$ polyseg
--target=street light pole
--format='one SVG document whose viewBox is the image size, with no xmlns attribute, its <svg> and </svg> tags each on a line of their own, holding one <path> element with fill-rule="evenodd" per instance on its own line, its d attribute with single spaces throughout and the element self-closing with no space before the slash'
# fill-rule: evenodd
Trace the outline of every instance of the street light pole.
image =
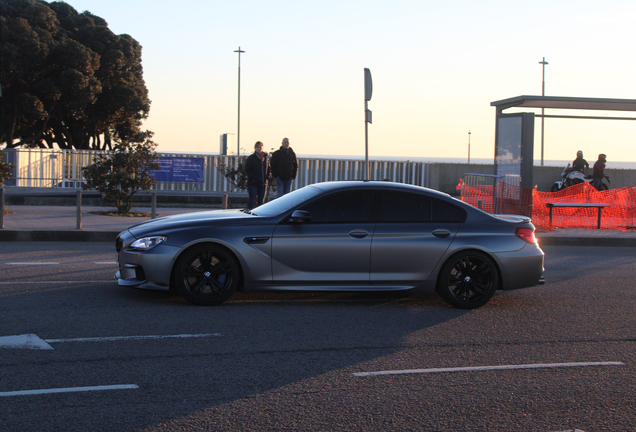
<svg viewBox="0 0 636 432">
<path fill-rule="evenodd" d="M 544 164 L 544 108 L 541 109 L 541 166 L 545 165 Z M 543 57 L 543 60 L 538 64 L 542 64 L 542 96 L 545 96 L 545 66 L 550 63 L 545 61 L 545 57 Z"/>
<path fill-rule="evenodd" d="M 470 164 L 470 140 L 471 132 L 469 129 L 468 134 L 468 164 Z"/>
<path fill-rule="evenodd" d="M 233 52 L 238 53 L 238 110 L 237 133 L 237 155 L 240 156 L 240 75 L 241 77 L 240 59 L 241 53 L 245 53 L 245 51 L 241 50 L 240 45 L 238 49 Z"/>
</svg>

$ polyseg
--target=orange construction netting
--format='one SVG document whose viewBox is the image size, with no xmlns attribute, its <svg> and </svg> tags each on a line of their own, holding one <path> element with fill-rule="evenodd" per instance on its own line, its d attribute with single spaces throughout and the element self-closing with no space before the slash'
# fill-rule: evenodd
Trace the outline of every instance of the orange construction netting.
<svg viewBox="0 0 636 432">
<path fill-rule="evenodd" d="M 598 208 L 569 208 L 553 207 L 552 223 L 550 223 L 548 203 L 602 203 L 610 205 L 602 209 L 601 228 L 605 229 L 626 231 L 636 229 L 636 187 L 627 187 L 602 191 L 598 191 L 587 182 L 572 186 L 557 192 L 541 192 L 535 189 L 530 190 L 519 186 L 502 184 L 497 186 L 487 185 L 467 185 L 460 180 L 457 190 L 461 190 L 461 200 L 487 212 L 500 214 L 507 213 L 531 215 L 532 222 L 538 230 L 544 231 L 556 228 L 597 228 L 598 220 Z"/>
</svg>

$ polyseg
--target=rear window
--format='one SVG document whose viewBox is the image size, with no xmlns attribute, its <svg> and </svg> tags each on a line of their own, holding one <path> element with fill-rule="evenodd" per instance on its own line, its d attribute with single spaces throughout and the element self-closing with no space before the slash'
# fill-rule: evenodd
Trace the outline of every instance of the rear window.
<svg viewBox="0 0 636 432">
<path fill-rule="evenodd" d="M 414 223 L 441 222 L 456 223 L 463 222 L 465 217 L 465 212 L 460 208 L 444 201 L 420 194 L 384 191 L 376 193 L 371 216 L 371 220 L 378 222 L 393 223 L 407 222 Z"/>
</svg>

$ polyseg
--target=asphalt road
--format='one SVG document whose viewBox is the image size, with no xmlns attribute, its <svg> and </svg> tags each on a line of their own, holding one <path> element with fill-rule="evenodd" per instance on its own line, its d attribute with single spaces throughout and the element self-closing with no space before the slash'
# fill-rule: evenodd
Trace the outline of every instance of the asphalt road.
<svg viewBox="0 0 636 432">
<path fill-rule="evenodd" d="M 116 268 L 113 245 L 106 243 L 0 243 L 0 431 L 365 431 L 412 430 L 425 431 L 636 431 L 636 287 L 633 281 L 636 257 L 631 248 L 545 247 L 547 284 L 539 287 L 497 294 L 487 306 L 470 312 L 450 308 L 435 295 L 408 296 L 381 294 L 267 294 L 237 295 L 218 308 L 195 307 L 169 292 L 121 289 L 112 278 Z"/>
</svg>

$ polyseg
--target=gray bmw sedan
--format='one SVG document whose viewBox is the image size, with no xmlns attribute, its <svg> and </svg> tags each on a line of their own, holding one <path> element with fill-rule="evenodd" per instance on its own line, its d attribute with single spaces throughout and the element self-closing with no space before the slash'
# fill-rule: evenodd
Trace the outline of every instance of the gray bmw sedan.
<svg viewBox="0 0 636 432">
<path fill-rule="evenodd" d="M 368 181 L 320 182 L 307 186 L 251 210 L 216 210 L 170 216 L 141 223 L 121 232 L 116 241 L 119 269 L 116 275 L 119 285 L 133 287 L 152 284 L 174 288 L 190 302 L 199 305 L 217 305 L 228 299 L 234 291 L 249 292 L 274 290 L 303 291 L 407 291 L 418 293 L 435 290 L 448 304 L 465 309 L 477 308 L 487 303 L 497 290 L 510 290 L 543 284 L 544 256 L 534 237 L 534 227 L 528 217 L 512 215 L 490 215 L 446 194 L 420 187 L 397 183 Z"/>
</svg>

